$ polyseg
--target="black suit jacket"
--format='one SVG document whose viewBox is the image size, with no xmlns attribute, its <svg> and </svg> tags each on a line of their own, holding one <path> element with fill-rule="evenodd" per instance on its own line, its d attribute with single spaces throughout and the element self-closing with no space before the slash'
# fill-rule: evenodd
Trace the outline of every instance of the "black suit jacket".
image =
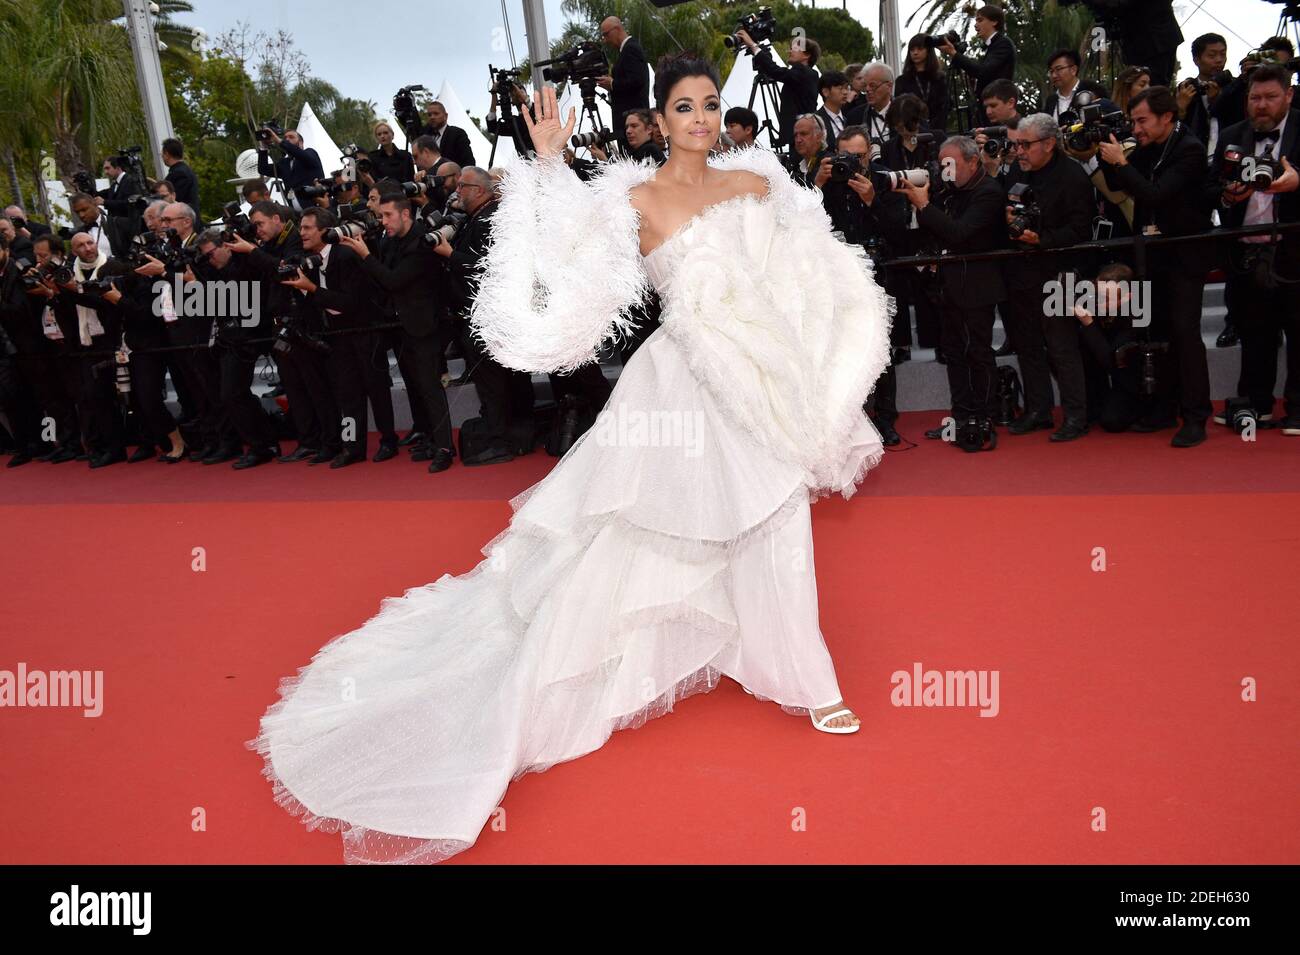
<svg viewBox="0 0 1300 955">
<path fill-rule="evenodd" d="M 1226 147 L 1230 145 L 1240 146 L 1246 155 L 1254 155 L 1256 144 L 1255 133 L 1248 120 L 1220 131 L 1214 159 L 1210 165 L 1212 174 L 1221 168 Z M 1300 168 L 1300 110 L 1292 109 L 1287 115 L 1279 156 L 1285 156 L 1295 168 Z M 1290 279 L 1300 276 L 1300 233 L 1282 234 L 1278 264 L 1279 272 Z M 1239 227 L 1243 224 L 1249 202 L 1244 200 L 1226 207 L 1221 204 L 1222 190 L 1216 178 L 1211 178 L 1207 183 L 1207 191 L 1219 206 L 1220 221 L 1224 227 Z M 1279 223 L 1291 223 L 1300 221 L 1300 190 L 1275 195 L 1273 202 Z M 1235 248 L 1238 243 L 1234 242 L 1230 245 Z"/>
<path fill-rule="evenodd" d="M 926 104 L 928 111 L 928 121 L 932 129 L 946 130 L 948 113 L 950 108 L 948 85 L 946 76 L 927 79 L 916 73 L 903 73 L 895 79 L 893 98 L 906 94 L 916 95 Z"/>
<path fill-rule="evenodd" d="M 439 144 L 439 151 L 442 156 L 456 163 L 463 168 L 476 165 L 467 133 L 464 129 L 447 124 L 443 129 Z M 422 135 L 437 135 L 431 125 L 426 125 L 422 131 Z"/>
<path fill-rule="evenodd" d="M 405 332 L 417 338 L 433 334 L 445 309 L 445 301 L 439 301 L 440 275 L 446 274 L 436 253 L 420 240 L 426 229 L 423 220 L 416 220 L 406 235 L 399 238 L 385 238 L 379 255 L 372 254 L 362 260 L 362 267 L 366 274 L 388 298 Z"/>
<path fill-rule="evenodd" d="M 328 263 L 324 270 L 327 287 L 321 287 L 321 269 L 314 267 L 306 272 L 308 278 L 317 285 L 317 291 L 306 296 L 306 303 L 317 315 L 319 326 L 325 328 L 359 328 L 374 324 L 378 321 L 379 313 L 371 280 L 365 271 L 361 258 L 347 246 L 335 245 L 330 248 Z M 339 314 L 329 314 L 327 310 L 336 310 Z"/>
<path fill-rule="evenodd" d="M 172 185 L 176 195 L 176 201 L 187 204 L 198 213 L 199 209 L 199 200 L 198 179 L 190 166 L 182 160 L 174 164 L 169 168 L 166 178 Z"/>
<path fill-rule="evenodd" d="M 995 179 L 989 176 L 981 167 L 973 181 L 964 189 L 954 190 L 941 209 L 934 200 L 917 212 L 918 225 L 937 239 L 947 252 L 958 253 L 988 251 L 1005 247 L 1007 243 L 1004 193 Z M 961 308 L 988 306 L 1005 300 L 1006 294 L 1001 264 L 997 259 L 971 262 L 959 261 L 940 263 L 938 276 L 948 304 Z"/>
<path fill-rule="evenodd" d="M 610 74 L 612 79 L 610 95 L 612 116 L 621 140 L 623 136 L 625 116 L 628 110 L 649 108 L 649 82 L 648 63 L 643 49 L 636 37 L 629 37 L 619 52 Z"/>
<path fill-rule="evenodd" d="M 986 54 L 982 59 L 976 60 L 965 54 L 958 54 L 952 58 L 952 65 L 966 73 L 973 80 L 977 97 L 990 82 L 999 79 L 1014 79 L 1016 59 L 1016 48 L 1004 31 L 998 31 L 989 39 Z"/>
<path fill-rule="evenodd" d="M 753 66 L 758 73 L 782 83 L 779 112 L 780 144 L 789 147 L 793 141 L 793 127 L 798 115 L 815 112 L 818 106 L 818 74 L 805 64 L 793 64 L 782 68 L 776 65 L 770 48 L 765 47 L 753 56 Z"/>
<path fill-rule="evenodd" d="M 1209 230 L 1211 204 L 1206 193 L 1207 173 L 1205 146 L 1181 123 L 1165 144 L 1153 144 L 1135 149 L 1124 166 L 1116 166 L 1102 161 L 1101 165 L 1108 187 L 1129 194 L 1134 200 L 1133 232 L 1140 234 L 1148 224 L 1155 224 L 1163 236 L 1189 235 Z M 1176 265 L 1181 269 L 1207 270 L 1214 265 L 1215 255 L 1212 243 L 1182 243 L 1175 247 L 1152 250 L 1154 260 Z"/>
</svg>

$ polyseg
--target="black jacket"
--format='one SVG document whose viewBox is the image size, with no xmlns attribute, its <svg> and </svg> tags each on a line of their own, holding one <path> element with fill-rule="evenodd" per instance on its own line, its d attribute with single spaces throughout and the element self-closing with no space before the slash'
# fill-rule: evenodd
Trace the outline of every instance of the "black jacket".
<svg viewBox="0 0 1300 955">
<path fill-rule="evenodd" d="M 44 348 L 44 338 L 38 320 L 34 320 L 34 311 L 21 279 L 21 274 L 12 254 L 0 272 L 0 324 L 9 340 L 14 344 L 20 354 L 39 354 Z"/>
<path fill-rule="evenodd" d="M 440 155 L 456 163 L 463 168 L 469 166 L 476 165 L 469 139 L 466 130 L 447 124 L 443 128 L 439 143 L 439 151 Z M 437 135 L 431 125 L 425 125 L 421 131 L 421 135 Z"/>
<path fill-rule="evenodd" d="M 1210 212 L 1212 205 L 1206 191 L 1208 177 L 1204 145 L 1180 123 L 1166 142 L 1137 148 L 1130 154 L 1126 165 L 1116 166 L 1102 161 L 1101 165 L 1109 189 L 1124 191 L 1134 199 L 1133 232 L 1141 234 L 1147 224 L 1154 224 L 1163 236 L 1182 236 L 1206 231 L 1211 228 Z M 1212 243 L 1186 243 L 1151 250 L 1155 260 L 1177 265 L 1181 269 L 1207 270 L 1214 265 L 1215 255 Z"/>
<path fill-rule="evenodd" d="M 664 153 L 653 139 L 649 139 L 640 146 L 630 152 L 631 158 L 639 162 L 648 159 L 652 160 L 656 165 L 663 165 L 666 160 Z"/>
<path fill-rule="evenodd" d="M 943 210 L 934 200 L 917 212 L 918 225 L 932 235 L 947 252 L 958 253 L 989 251 L 1006 247 L 1007 241 L 1004 194 L 995 180 L 981 167 L 966 188 L 954 190 L 946 199 Z M 948 304 L 959 307 L 969 307 L 993 305 L 1006 299 L 1001 263 L 997 260 L 941 262 L 937 273 Z"/>
<path fill-rule="evenodd" d="M 97 227 L 101 228 L 108 239 L 112 255 L 116 257 L 122 257 L 126 255 L 130 248 L 132 240 L 136 233 L 131 220 L 125 217 L 103 214 L 95 226 L 82 225 L 73 234 L 84 232 L 93 234 Z"/>
<path fill-rule="evenodd" d="M 498 200 L 492 199 L 480 207 L 457 233 L 453 241 L 453 251 L 447 261 L 452 287 L 452 293 L 458 309 L 465 310 L 472 303 L 477 292 L 479 262 L 486 253 L 491 240 L 494 213 L 498 207 Z"/>
<path fill-rule="evenodd" d="M 415 167 L 412 155 L 409 151 L 396 148 L 391 156 L 384 152 L 381 147 L 377 146 L 366 154 L 371 164 L 371 176 L 376 183 L 386 178 L 402 183 L 414 181 Z"/>
<path fill-rule="evenodd" d="M 798 115 L 815 112 L 818 106 L 819 90 L 819 76 L 812 68 L 802 63 L 780 67 L 776 65 L 770 48 L 765 47 L 753 56 L 753 66 L 757 72 L 781 83 L 779 118 L 780 142 L 781 146 L 790 146 L 793 142 L 793 127 Z"/>
<path fill-rule="evenodd" d="M 1037 230 L 1040 241 L 1038 247 L 1013 242 L 1013 247 L 1048 249 L 1084 243 L 1091 239 L 1095 208 L 1091 180 L 1080 164 L 1062 153 L 1058 147 L 1051 160 L 1041 169 L 1028 173 L 1015 164 L 1006 176 L 1004 185 L 1007 189 L 1019 183 L 1028 184 L 1041 211 L 1041 225 Z M 1015 291 L 1041 291 L 1043 285 L 1061 271 L 1081 272 L 1085 266 L 1079 254 L 1057 255 L 1032 253 L 1005 262 L 1004 272 L 1008 289 Z"/>
<path fill-rule="evenodd" d="M 407 234 L 399 238 L 389 237 L 382 244 L 380 256 L 372 254 L 362 260 L 363 271 L 386 295 L 404 331 L 412 336 L 423 337 L 433 334 L 445 312 L 446 302 L 439 297 L 441 278 L 445 272 L 436 253 L 420 240 L 426 230 L 423 220 L 415 220 Z"/>
<path fill-rule="evenodd" d="M 226 266 L 219 269 L 209 264 L 199 264 L 194 267 L 195 276 L 203 283 L 256 282 L 255 292 L 258 296 L 258 323 L 246 324 L 248 316 L 213 316 L 217 326 L 218 342 L 225 344 L 241 343 L 254 339 L 268 338 L 274 331 L 271 310 L 266 306 L 270 283 L 263 269 L 264 263 L 254 259 L 252 253 L 246 255 L 233 254 Z M 240 290 L 239 301 L 248 301 L 249 297 Z M 262 342 L 259 349 L 264 351 L 269 348 L 269 343 Z"/>
<path fill-rule="evenodd" d="M 1210 166 L 1212 176 L 1207 183 L 1206 190 L 1216 204 L 1222 198 L 1222 187 L 1215 175 L 1222 167 L 1226 145 L 1240 146 L 1247 156 L 1255 155 L 1256 137 L 1249 120 L 1220 131 L 1214 159 Z M 1282 234 L 1277 269 L 1285 278 L 1300 278 L 1300 233 Z M 1287 115 L 1279 153 L 1288 159 L 1293 167 L 1300 168 L 1300 110 L 1292 108 Z M 1273 203 L 1279 223 L 1300 223 L 1300 190 L 1274 195 Z M 1220 221 L 1224 227 L 1239 227 L 1243 224 L 1250 201 L 1244 200 L 1226 207 L 1219 205 Z"/>
<path fill-rule="evenodd" d="M 645 109 L 649 107 L 649 82 L 648 63 L 643 49 L 636 37 L 629 37 L 623 45 L 611 70 L 612 83 L 610 93 L 612 118 L 621 135 L 626 113 L 634 109 Z"/>
<path fill-rule="evenodd" d="M 325 329 L 360 328 L 378 323 L 379 315 L 372 282 L 364 269 L 361 258 L 346 246 L 333 245 L 328 254 L 328 262 L 324 270 L 327 287 L 320 287 L 321 269 L 314 267 L 306 272 L 308 278 L 319 287 L 305 297 L 307 307 L 319 313 L 319 325 Z M 334 310 L 339 314 L 329 314 L 327 310 Z"/>
<path fill-rule="evenodd" d="M 920 74 L 904 72 L 895 79 L 893 98 L 906 94 L 917 95 L 928 107 L 928 121 L 931 128 L 942 131 L 947 129 L 947 118 L 950 106 L 947 77 L 941 74 L 938 78 L 928 78 Z"/>
<path fill-rule="evenodd" d="M 195 212 L 199 214 L 199 190 L 197 177 L 189 165 L 182 160 L 174 164 L 169 168 L 166 179 L 172 186 L 176 195 L 176 201 L 190 206 Z"/>
<path fill-rule="evenodd" d="M 287 190 L 291 191 L 300 187 L 309 185 L 325 178 L 322 163 L 317 152 L 311 148 L 303 149 L 283 138 L 279 144 L 285 154 L 272 166 L 269 150 L 258 149 L 259 173 L 264 176 L 273 176 L 280 179 Z"/>
<path fill-rule="evenodd" d="M 1014 79 L 1016 60 L 1016 48 L 1005 32 L 999 30 L 989 38 L 986 55 L 982 59 L 976 60 L 965 54 L 959 54 L 951 58 L 952 66 L 965 72 L 974 82 L 976 96 L 990 83 L 998 79 Z"/>
<path fill-rule="evenodd" d="M 252 268 L 262 283 L 262 311 L 270 320 L 293 315 L 301 297 L 300 293 L 288 286 L 281 285 L 275 271 L 284 259 L 303 257 L 303 249 L 296 223 L 291 223 L 274 241 L 260 246 L 247 255 Z"/>
</svg>

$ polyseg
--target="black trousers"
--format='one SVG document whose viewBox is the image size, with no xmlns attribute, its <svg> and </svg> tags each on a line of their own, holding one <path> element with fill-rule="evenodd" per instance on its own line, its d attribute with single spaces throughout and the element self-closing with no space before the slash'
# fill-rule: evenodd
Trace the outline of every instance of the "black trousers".
<svg viewBox="0 0 1300 955">
<path fill-rule="evenodd" d="M 873 416 L 880 424 L 892 427 L 898 418 L 897 399 L 897 379 L 894 365 L 891 360 L 875 384 L 872 392 L 864 406 L 864 410 Z"/>
<path fill-rule="evenodd" d="M 906 269 L 893 283 L 897 312 L 891 332 L 891 344 L 896 347 L 911 347 L 913 342 L 909 309 L 914 310 L 917 331 L 916 344 L 922 348 L 934 348 L 940 346 L 941 312 L 934 274 L 927 271 L 917 273 L 915 269 Z"/>
<path fill-rule="evenodd" d="M 963 308 L 948 301 L 943 309 L 940 344 L 947 362 L 946 367 L 951 395 L 953 416 L 959 420 L 972 416 L 983 418 L 993 415 L 997 380 L 996 363 L 991 342 L 994 317 L 994 305 Z"/>
<path fill-rule="evenodd" d="M 17 355 L 0 357 L 0 409 L 4 412 L 17 449 L 26 452 L 37 451 L 41 445 L 41 415 L 39 403 L 34 390 L 21 371 Z"/>
<path fill-rule="evenodd" d="M 343 440 L 343 447 L 351 453 L 367 453 L 367 400 L 373 412 L 381 443 L 396 445 L 398 439 L 395 431 L 394 414 L 387 370 L 387 350 L 382 349 L 378 334 L 368 331 L 345 331 L 330 338 L 332 348 L 329 357 L 328 370 L 334 389 L 336 405 L 344 423 L 344 430 L 352 432 L 352 440 Z"/>
<path fill-rule="evenodd" d="M 166 324 L 167 344 L 186 347 L 166 353 L 169 369 L 172 373 L 179 400 L 183 389 L 193 404 L 203 444 L 210 448 L 234 445 L 237 435 L 224 414 L 221 406 L 219 368 L 215 357 L 207 346 L 211 327 L 211 319 L 188 317 Z M 190 411 L 182 401 L 182 412 Z"/>
<path fill-rule="evenodd" d="M 215 349 L 219 368 L 219 394 L 223 411 L 242 444 L 258 449 L 278 446 L 277 434 L 270 418 L 252 391 L 258 353 L 250 346 L 220 342 Z"/>
<path fill-rule="evenodd" d="M 403 329 L 400 354 L 398 359 L 417 429 L 429 436 L 429 445 L 434 449 L 453 449 L 450 412 L 445 391 L 441 383 L 441 374 L 445 362 L 442 355 L 444 344 L 436 330 L 426 335 L 414 335 Z"/>
<path fill-rule="evenodd" d="M 481 402 L 480 413 L 491 443 L 510 446 L 509 433 L 511 422 L 531 416 L 533 403 L 531 376 L 524 372 L 507 368 L 496 361 L 483 347 L 476 337 L 467 338 L 471 356 L 467 358 L 472 379 Z M 596 367 L 594 363 L 584 367 Z M 589 388 L 592 381 L 587 378 Z"/>
<path fill-rule="evenodd" d="M 39 439 L 42 444 L 49 438 L 60 446 L 76 446 L 79 430 L 75 406 L 75 393 L 67 390 L 63 373 L 63 362 L 56 351 L 43 345 L 29 350 L 20 347 L 19 354 L 15 358 L 18 375 L 34 395 L 37 404 L 40 430 Z M 46 418 L 55 425 L 53 435 L 46 434 Z"/>
<path fill-rule="evenodd" d="M 1082 423 L 1087 422 L 1087 392 L 1076 318 L 1071 314 L 1059 316 L 1045 314 L 1046 296 L 1039 287 L 1029 289 L 1016 289 L 1010 296 L 1004 316 L 1004 326 L 1015 350 L 1024 388 L 1026 413 L 1050 418 L 1053 406 L 1052 376 L 1055 376 L 1060 391 L 1062 407 L 1066 421 Z"/>
<path fill-rule="evenodd" d="M 1279 333 L 1284 334 L 1286 346 L 1286 378 L 1284 384 L 1284 408 L 1286 416 L 1300 418 L 1300 290 L 1300 286 L 1283 286 L 1273 289 L 1262 288 L 1252 275 L 1233 276 L 1235 288 L 1234 319 L 1241 341 L 1241 365 L 1237 394 L 1249 398 L 1257 413 L 1273 413 Z"/>
<path fill-rule="evenodd" d="M 79 415 L 82 421 L 83 436 L 88 453 L 99 454 L 123 451 L 124 431 L 115 390 L 115 363 L 112 357 L 96 354 L 84 354 L 80 356 L 81 388 L 79 399 Z M 109 335 L 93 337 L 90 352 L 102 352 L 113 348 Z"/>
<path fill-rule="evenodd" d="M 336 453 L 342 449 L 340 417 L 328 373 L 327 356 L 319 351 L 299 343 L 293 343 L 288 352 L 272 352 L 289 404 L 288 412 L 294 424 L 300 446 L 313 448 L 323 453 Z"/>
<path fill-rule="evenodd" d="M 129 361 L 132 406 L 141 423 L 141 430 L 144 440 L 170 449 L 169 435 L 177 429 L 177 423 L 166 405 L 164 393 L 167 364 L 164 353 L 140 351 L 131 353 Z"/>
<path fill-rule="evenodd" d="M 1157 406 L 1162 417 L 1171 417 L 1180 414 L 1184 421 L 1205 422 L 1212 414 L 1207 354 L 1201 335 L 1201 312 L 1205 278 L 1203 269 L 1179 270 L 1176 265 L 1166 265 L 1152 278 L 1153 316 L 1150 332 L 1152 340 L 1170 342 L 1170 349 L 1163 357 L 1159 373 Z"/>
</svg>

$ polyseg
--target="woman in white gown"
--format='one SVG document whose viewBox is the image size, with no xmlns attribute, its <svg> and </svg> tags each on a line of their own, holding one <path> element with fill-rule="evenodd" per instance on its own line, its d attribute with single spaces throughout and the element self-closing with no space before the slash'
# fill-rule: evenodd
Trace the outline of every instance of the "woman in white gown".
<svg viewBox="0 0 1300 955">
<path fill-rule="evenodd" d="M 660 64 L 655 91 L 671 153 L 664 167 L 615 160 L 591 184 L 580 181 L 560 158 L 574 119 L 561 126 L 553 90 L 541 90 L 531 131 L 538 158 L 508 171 L 470 320 L 487 347 L 506 366 L 529 371 L 567 371 L 593 360 L 600 344 L 633 328 L 628 313 L 651 283 L 663 299 L 662 323 L 628 361 L 604 410 L 545 479 L 513 498 L 510 525 L 481 549 L 486 558 L 473 569 L 384 600 L 375 618 L 324 646 L 296 677 L 285 678 L 250 747 L 260 753 L 277 802 L 315 828 L 342 832 L 347 862 L 434 862 L 472 846 L 514 778 L 592 752 L 619 729 L 640 726 L 691 694 L 714 689 L 723 675 L 827 732 L 853 733 L 859 722 L 844 703 L 819 625 L 809 502 L 838 491 L 847 499 L 884 450 L 862 407 L 888 360 L 892 304 L 872 278 L 869 258 L 835 238 L 817 192 L 795 185 L 772 152 L 751 147 L 709 159 L 722 124 L 717 72 L 707 61 L 682 56 Z"/>
</svg>

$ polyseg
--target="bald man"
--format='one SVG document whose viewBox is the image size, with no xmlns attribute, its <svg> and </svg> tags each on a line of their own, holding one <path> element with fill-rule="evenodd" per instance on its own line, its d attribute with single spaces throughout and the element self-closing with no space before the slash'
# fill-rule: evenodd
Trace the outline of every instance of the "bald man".
<svg viewBox="0 0 1300 955">
<path fill-rule="evenodd" d="M 619 142 L 625 151 L 629 149 L 626 137 L 625 123 L 627 113 L 634 109 L 649 109 L 649 79 L 648 64 L 644 51 L 638 41 L 629 35 L 619 17 L 611 16 L 601 22 L 602 41 L 618 53 L 611 75 L 600 77 L 597 82 L 611 93 L 611 111 Z"/>
</svg>

